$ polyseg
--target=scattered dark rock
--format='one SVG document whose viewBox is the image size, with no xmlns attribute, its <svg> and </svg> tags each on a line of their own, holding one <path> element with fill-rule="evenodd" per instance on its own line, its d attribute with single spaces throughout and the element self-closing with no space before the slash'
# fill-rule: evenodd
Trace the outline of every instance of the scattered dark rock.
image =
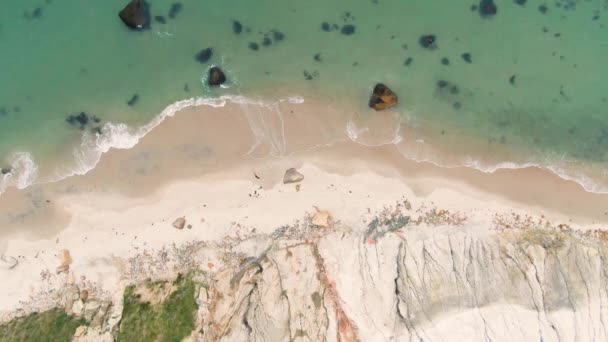
<svg viewBox="0 0 608 342">
<path fill-rule="evenodd" d="M 450 88 L 450 93 L 454 95 L 457 95 L 459 93 L 459 89 L 457 85 L 452 85 Z"/>
<path fill-rule="evenodd" d="M 315 72 L 311 73 L 306 70 L 304 70 L 303 73 L 305 80 L 311 80 L 315 77 L 319 76 L 319 75 L 318 71 L 313 71 Z"/>
<path fill-rule="evenodd" d="M 133 0 L 128 4 L 119 12 L 119 16 L 125 25 L 132 29 L 139 30 L 149 28 L 150 18 L 149 5 L 143 0 Z"/>
<path fill-rule="evenodd" d="M 242 24 L 238 21 L 237 20 L 233 20 L 232 23 L 232 29 L 235 34 L 239 34 L 242 33 L 243 29 L 243 28 Z"/>
<path fill-rule="evenodd" d="M 481 0 L 479 4 L 479 12 L 481 17 L 492 17 L 497 14 L 497 7 L 493 0 Z"/>
<path fill-rule="evenodd" d="M 136 105 L 139 100 L 139 96 L 138 94 L 134 94 L 127 102 L 128 106 L 132 106 Z"/>
<path fill-rule="evenodd" d="M 515 85 L 515 82 L 516 76 L 514 73 L 511 77 L 510 75 L 509 82 L 511 85 Z"/>
<path fill-rule="evenodd" d="M 66 118 L 66 122 L 73 126 L 79 126 L 80 129 L 84 129 L 84 127 L 88 124 L 90 119 L 88 115 L 84 112 L 80 112 L 79 114 L 74 114 L 70 115 Z"/>
<path fill-rule="evenodd" d="M 542 4 L 538 7 L 538 11 L 543 14 L 546 14 L 548 12 L 548 8 L 546 4 Z"/>
<path fill-rule="evenodd" d="M 185 92 L 189 92 L 189 86 L 186 82 L 186 85 L 185 83 L 183 89 Z"/>
<path fill-rule="evenodd" d="M 195 59 L 199 62 L 201 63 L 205 63 L 209 61 L 213 54 L 213 49 L 211 48 L 205 48 L 195 55 Z"/>
<path fill-rule="evenodd" d="M 164 16 L 158 15 L 154 17 L 155 21 L 159 23 L 164 24 L 166 23 L 166 20 Z"/>
<path fill-rule="evenodd" d="M 281 41 L 285 39 L 285 34 L 280 31 L 276 30 L 274 30 L 273 33 L 273 38 L 276 42 Z"/>
<path fill-rule="evenodd" d="M 0 174 L 4 175 L 9 174 L 12 172 L 12 168 L 10 167 L 4 167 L 0 169 Z"/>
<path fill-rule="evenodd" d="M 211 86 L 218 86 L 222 84 L 226 81 L 226 77 L 222 70 L 218 67 L 212 67 L 209 71 L 208 84 Z"/>
<path fill-rule="evenodd" d="M 14 112 L 19 113 L 21 110 L 22 109 L 18 106 L 14 106 L 13 109 Z"/>
<path fill-rule="evenodd" d="M 97 127 L 92 128 L 91 131 L 93 133 L 98 135 L 102 135 L 102 128 L 97 126 Z"/>
<path fill-rule="evenodd" d="M 338 24 L 332 24 L 332 29 L 337 30 L 340 28 Z"/>
<path fill-rule="evenodd" d="M 435 49 L 437 48 L 436 41 L 436 36 L 434 35 L 422 35 L 419 39 L 419 43 L 423 48 L 430 49 Z"/>
<path fill-rule="evenodd" d="M 321 25 L 321 29 L 324 31 L 328 32 L 331 31 L 331 27 L 329 23 L 327 22 L 323 22 Z"/>
<path fill-rule="evenodd" d="M 316 53 L 313 57 L 315 61 L 321 62 L 321 55 L 320 53 Z"/>
<path fill-rule="evenodd" d="M 265 36 L 262 41 L 262 45 L 266 47 L 270 46 L 272 44 L 272 40 L 267 36 Z"/>
<path fill-rule="evenodd" d="M 176 2 L 172 4 L 171 4 L 168 15 L 169 18 L 174 19 L 177 17 L 177 16 L 181 11 L 183 7 L 181 3 L 177 2 Z"/>
<path fill-rule="evenodd" d="M 248 46 L 251 50 L 255 51 L 259 50 L 259 46 L 258 44 L 254 42 L 250 42 Z"/>
<path fill-rule="evenodd" d="M 398 101 L 398 97 L 392 90 L 382 83 L 379 83 L 374 86 L 368 105 L 376 110 L 381 110 L 397 105 Z"/>
<path fill-rule="evenodd" d="M 0 116 L 6 116 L 8 114 L 8 110 L 4 107 L 0 107 Z"/>
<path fill-rule="evenodd" d="M 42 8 L 38 7 L 32 11 L 31 16 L 32 18 L 36 19 L 42 16 Z"/>
<path fill-rule="evenodd" d="M 348 25 L 344 25 L 341 29 L 341 33 L 345 35 L 351 35 L 355 33 L 355 26 L 350 24 L 346 24 Z"/>
<path fill-rule="evenodd" d="M 478 10 L 478 6 L 474 4 L 470 6 L 470 9 L 472 12 L 476 12 Z"/>
<path fill-rule="evenodd" d="M 404 62 L 404 65 L 407 66 L 411 65 L 412 61 L 413 63 L 413 58 L 411 57 L 407 57 Z"/>
<path fill-rule="evenodd" d="M 514 0 L 514 2 L 518 5 L 522 6 L 526 4 L 525 3 L 528 1 L 526 0 Z"/>
<path fill-rule="evenodd" d="M 446 66 L 450 64 L 450 62 L 448 58 L 447 57 L 443 57 L 441 60 L 441 64 L 443 65 L 447 65 Z"/>
<path fill-rule="evenodd" d="M 461 56 L 463 60 L 467 63 L 472 63 L 472 57 L 470 53 L 463 53 Z"/>
<path fill-rule="evenodd" d="M 448 84 L 448 82 L 444 80 L 440 80 L 437 82 L 437 86 L 440 88 L 445 88 Z"/>
<path fill-rule="evenodd" d="M 461 107 L 461 103 L 459 102 L 454 102 L 452 106 L 453 106 L 454 109 L 459 110 Z"/>
</svg>

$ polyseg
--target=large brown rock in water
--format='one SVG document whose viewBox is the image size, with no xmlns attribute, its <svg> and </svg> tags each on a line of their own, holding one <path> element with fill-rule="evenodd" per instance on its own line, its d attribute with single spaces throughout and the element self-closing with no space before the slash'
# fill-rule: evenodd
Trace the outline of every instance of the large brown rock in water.
<svg viewBox="0 0 608 342">
<path fill-rule="evenodd" d="M 128 4 L 119 12 L 119 16 L 124 23 L 124 24 L 133 29 L 139 30 L 144 29 L 149 27 L 150 18 L 150 14 L 148 6 L 144 0 L 133 0 Z"/>
<path fill-rule="evenodd" d="M 379 83 L 375 85 L 369 101 L 369 107 L 373 108 L 376 110 L 382 110 L 394 106 L 398 103 L 398 99 L 396 94 L 384 84 Z"/>
<path fill-rule="evenodd" d="M 226 81 L 226 77 L 222 70 L 218 67 L 212 67 L 209 71 L 208 84 L 211 86 L 218 86 L 222 84 Z"/>
</svg>

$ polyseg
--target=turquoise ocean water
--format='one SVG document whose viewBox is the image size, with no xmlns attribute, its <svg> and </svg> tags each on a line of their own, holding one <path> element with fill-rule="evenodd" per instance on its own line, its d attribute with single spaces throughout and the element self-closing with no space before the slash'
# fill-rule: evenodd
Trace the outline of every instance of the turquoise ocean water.
<svg viewBox="0 0 608 342">
<path fill-rule="evenodd" d="M 0 176 L 0 190 L 9 184 L 24 186 L 29 182 L 83 169 L 90 160 L 77 160 L 83 134 L 112 134 L 103 128 L 108 121 L 136 127 L 150 121 L 172 102 L 197 96 L 212 97 L 227 93 L 266 98 L 289 95 L 313 96 L 321 100 L 339 100 L 365 109 L 368 93 L 375 82 L 384 82 L 400 95 L 398 111 L 407 121 L 432 131 L 459 132 L 439 139 L 438 144 L 457 145 L 463 135 L 476 139 L 487 154 L 496 146 L 516 151 L 518 164 L 529 163 L 554 167 L 583 182 L 589 190 L 608 191 L 608 85 L 608 0 L 564 1 L 494 0 L 497 14 L 483 17 L 478 10 L 489 1 L 424 0 L 282 1 L 260 0 L 150 0 L 151 28 L 140 32 L 129 30 L 116 14 L 127 4 L 125 0 L 4 0 L 0 7 L 0 167 L 13 167 L 12 173 Z M 210 90 L 203 81 L 211 64 L 219 65 L 227 72 L 229 88 Z M 65 119 L 83 112 L 89 119 L 83 130 Z M 196 61 L 195 54 L 209 47 L 214 52 L 207 64 Z M 425 48 L 419 42 L 421 35 L 434 35 L 434 48 Z M 462 155 L 469 166 L 482 155 Z M 37 176 L 31 171 L 36 164 L 38 168 Z M 505 164 L 514 160 L 494 160 Z"/>
</svg>

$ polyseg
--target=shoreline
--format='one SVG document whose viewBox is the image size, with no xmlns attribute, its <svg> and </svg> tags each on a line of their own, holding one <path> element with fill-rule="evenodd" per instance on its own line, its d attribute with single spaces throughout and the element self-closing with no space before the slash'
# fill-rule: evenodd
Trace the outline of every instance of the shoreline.
<svg viewBox="0 0 608 342">
<path fill-rule="evenodd" d="M 310 116 L 319 108 L 305 104 L 286 104 L 290 110 L 264 112 L 251 110 L 244 117 L 238 105 L 226 106 L 212 112 L 190 107 L 178 116 L 169 118 L 131 149 L 109 151 L 92 172 L 55 183 L 36 185 L 21 191 L 10 191 L 0 197 L 0 224 L 5 227 L 0 254 L 13 258 L 18 262 L 15 268 L 2 267 L 0 274 L 8 281 L 3 284 L 0 312 L 10 315 L 21 306 L 34 310 L 37 306 L 30 302 L 62 284 L 78 282 L 82 275 L 102 293 L 119 297 L 121 285 L 133 280 L 124 272 L 142 251 L 157 251 L 198 240 L 221 241 L 256 232 L 268 235 L 280 226 L 292 224 L 315 212 L 314 207 L 328 211 L 335 220 L 348 227 L 359 227 L 367 213 L 377 213 L 404 199 L 420 210 L 444 210 L 465 215 L 470 220 L 466 226 L 449 228 L 484 234 L 492 233 L 498 216 L 516 215 L 554 224 L 564 224 L 580 231 L 605 229 L 608 224 L 608 196 L 586 192 L 577 184 L 540 169 L 501 170 L 490 174 L 468 168 L 444 168 L 405 159 L 395 145 L 385 144 L 375 147 L 367 147 L 349 140 L 342 121 Z M 366 118 L 365 124 L 387 134 L 364 138 L 381 141 L 392 135 L 395 126 L 381 114 Z M 293 166 L 305 175 L 299 190 L 292 184 L 282 184 L 283 173 Z M 69 250 L 73 260 L 68 273 L 54 274 L 60 264 L 57 257 L 63 249 Z M 172 221 L 183 216 L 193 229 L 178 230 L 172 227 Z M 40 273 L 53 273 L 54 283 L 40 279 Z M 264 130 L 251 131 L 252 122 Z M 51 302 L 40 301 L 43 306 Z"/>
</svg>

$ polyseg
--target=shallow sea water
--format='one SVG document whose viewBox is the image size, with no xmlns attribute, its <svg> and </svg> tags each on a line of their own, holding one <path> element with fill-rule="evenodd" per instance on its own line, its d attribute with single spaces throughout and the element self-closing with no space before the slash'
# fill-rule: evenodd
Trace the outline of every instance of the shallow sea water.
<svg viewBox="0 0 608 342">
<path fill-rule="evenodd" d="M 129 30 L 116 15 L 126 1 L 60 0 L 4 0 L 0 16 L 0 166 L 10 166 L 21 152 L 27 152 L 40 167 L 39 176 L 72 167 L 68 161 L 81 145 L 83 131 L 110 134 L 103 126 L 110 121 L 137 127 L 150 121 L 172 102 L 187 98 L 235 94 L 271 100 L 295 94 L 329 103 L 347 103 L 372 116 L 374 112 L 365 110 L 372 85 L 378 81 L 386 84 L 399 94 L 400 104 L 395 110 L 410 127 L 419 127 L 434 133 L 430 144 L 457 146 L 465 136 L 478 142 L 484 154 L 492 153 L 494 147 L 516 151 L 517 162 L 547 165 L 575 164 L 579 170 L 594 166 L 591 176 L 599 183 L 608 183 L 604 167 L 608 161 L 608 68 L 604 61 L 608 51 L 608 0 L 550 1 L 527 0 L 523 6 L 511 0 L 495 0 L 497 14 L 483 18 L 477 8 L 479 1 L 427 0 L 284 1 L 150 0 L 151 29 L 140 32 Z M 203 84 L 209 66 L 221 65 L 229 80 L 227 89 L 210 89 Z M 83 130 L 66 122 L 68 116 L 82 112 L 101 122 L 89 121 Z M 436 49 L 423 48 L 418 41 L 425 34 L 436 35 Z M 200 63 L 193 57 L 204 48 L 213 48 L 213 55 L 207 63 Z M 169 8 L 178 2 L 181 9 L 174 18 L 168 18 Z M 483 159 L 474 150 L 462 155 L 463 160 Z M 242 24 L 242 33 L 234 33 L 234 20 Z M 165 24 L 153 19 L 163 15 Z M 354 33 L 344 34 L 351 25 Z M 470 64 L 462 57 L 470 54 Z"/>
</svg>

